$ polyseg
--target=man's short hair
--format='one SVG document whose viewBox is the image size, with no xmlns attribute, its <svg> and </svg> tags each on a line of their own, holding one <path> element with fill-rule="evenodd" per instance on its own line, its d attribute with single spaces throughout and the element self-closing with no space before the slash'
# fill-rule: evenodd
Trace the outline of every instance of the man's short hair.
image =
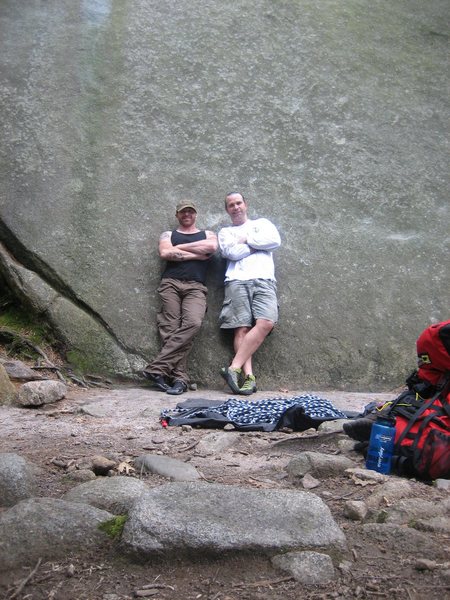
<svg viewBox="0 0 450 600">
<path fill-rule="evenodd" d="M 246 200 L 241 192 L 236 191 L 232 191 L 232 192 L 227 193 L 225 197 L 225 209 L 227 209 L 227 201 L 228 197 L 232 195 L 236 195 L 236 194 L 241 196 L 242 200 L 246 203 Z"/>
</svg>

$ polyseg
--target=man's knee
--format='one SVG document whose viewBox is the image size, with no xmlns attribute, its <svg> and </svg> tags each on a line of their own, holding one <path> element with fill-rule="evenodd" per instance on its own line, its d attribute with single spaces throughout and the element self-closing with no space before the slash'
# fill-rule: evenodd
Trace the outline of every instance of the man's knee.
<svg viewBox="0 0 450 600">
<path fill-rule="evenodd" d="M 203 317 L 199 316 L 193 316 L 187 320 L 186 324 L 187 328 L 191 331 L 193 335 L 197 334 L 201 328 L 203 321 Z"/>
<path fill-rule="evenodd" d="M 274 322 L 269 320 L 263 319 L 258 319 L 255 325 L 264 336 L 265 337 L 270 334 L 274 327 Z"/>
<path fill-rule="evenodd" d="M 244 338 L 247 334 L 252 328 L 250 327 L 238 327 L 234 329 L 234 338 L 236 339 L 240 339 Z"/>
</svg>

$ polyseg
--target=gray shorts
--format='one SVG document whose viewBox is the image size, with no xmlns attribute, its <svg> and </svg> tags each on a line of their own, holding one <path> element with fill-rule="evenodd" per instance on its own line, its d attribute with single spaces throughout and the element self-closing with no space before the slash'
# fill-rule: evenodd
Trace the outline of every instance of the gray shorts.
<svg viewBox="0 0 450 600">
<path fill-rule="evenodd" d="M 227 329 L 233 329 L 239 327 L 252 327 L 257 319 L 265 319 L 270 321 L 276 323 L 278 319 L 278 303 L 276 293 L 276 282 L 264 279 L 255 279 L 246 281 L 233 280 L 225 283 L 225 289 L 223 305 L 219 318 L 220 328 Z"/>
</svg>

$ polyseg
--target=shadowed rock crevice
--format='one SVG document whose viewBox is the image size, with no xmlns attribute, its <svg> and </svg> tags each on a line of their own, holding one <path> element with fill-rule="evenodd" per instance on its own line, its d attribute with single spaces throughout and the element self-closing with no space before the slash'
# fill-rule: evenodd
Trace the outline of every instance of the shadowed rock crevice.
<svg viewBox="0 0 450 600">
<path fill-rule="evenodd" d="M 128 348 L 115 336 L 112 328 L 67 286 L 54 270 L 33 252 L 29 252 L 16 236 L 0 220 L 0 236 L 6 243 L 0 243 L 0 272 L 9 289 L 20 302 L 31 309 L 37 316 L 48 321 L 54 332 L 66 346 L 74 363 L 81 368 L 88 368 L 125 375 L 129 375 L 136 369 L 140 369 L 145 360 L 134 351 Z M 84 326 L 86 334 L 83 340 L 82 330 Z M 101 349 L 104 355 L 98 355 Z"/>
</svg>

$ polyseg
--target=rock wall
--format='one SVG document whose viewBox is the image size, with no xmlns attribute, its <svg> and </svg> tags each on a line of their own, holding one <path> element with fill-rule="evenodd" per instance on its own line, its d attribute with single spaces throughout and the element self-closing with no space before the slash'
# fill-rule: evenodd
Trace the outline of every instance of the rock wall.
<svg viewBox="0 0 450 600">
<path fill-rule="evenodd" d="M 450 12 L 445 0 L 380 0 L 279 1 L 155 0 L 34 0 L 24 3 L 5 0 L 0 5 L 1 132 L 0 271 L 10 287 L 53 324 L 72 349 L 72 359 L 100 370 L 129 374 L 138 369 L 159 350 L 155 321 L 158 304 L 156 290 L 161 270 L 157 249 L 158 234 L 174 225 L 174 206 L 182 197 L 194 198 L 200 209 L 198 224 L 216 230 L 228 221 L 222 205 L 225 192 L 238 188 L 249 198 L 251 216 L 269 216 L 280 228 L 283 244 L 276 257 L 281 317 L 279 325 L 256 356 L 256 370 L 261 387 L 383 389 L 401 384 L 415 364 L 414 340 L 428 323 L 449 318 L 448 31 L 444 26 Z M 219 385 L 218 370 L 231 355 L 231 339 L 216 328 L 221 301 L 223 264 L 218 256 L 210 279 L 209 312 L 193 352 L 190 367 L 193 378 L 209 386 Z"/>
</svg>

